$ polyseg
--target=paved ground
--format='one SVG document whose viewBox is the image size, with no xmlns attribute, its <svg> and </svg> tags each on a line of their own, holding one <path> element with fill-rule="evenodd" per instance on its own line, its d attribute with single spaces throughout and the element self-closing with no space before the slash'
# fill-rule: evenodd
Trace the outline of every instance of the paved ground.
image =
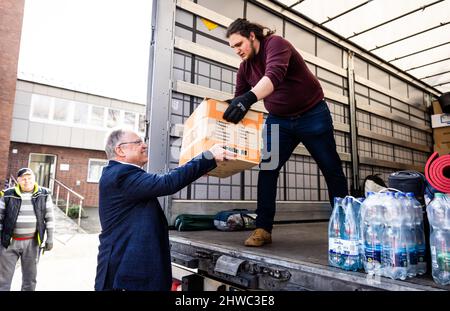
<svg viewBox="0 0 450 311">
<path fill-rule="evenodd" d="M 81 221 L 81 227 L 88 233 L 94 233 L 96 234 L 101 232 L 100 222 L 99 221 L 98 208 L 96 207 L 88 207 L 84 208 L 87 218 L 82 218 Z"/>
<path fill-rule="evenodd" d="M 55 209 L 56 227 L 54 246 L 53 250 L 45 253 L 41 256 L 38 268 L 37 284 L 36 291 L 91 291 L 94 287 L 96 264 L 96 260 L 98 249 L 98 234 L 99 230 L 98 219 L 93 218 L 97 209 L 87 211 L 92 218 L 89 217 L 83 220 L 86 230 L 79 230 L 75 222 L 65 216 L 59 209 Z M 16 291 L 21 289 L 21 270 L 19 261 L 14 276 L 11 289 Z"/>
</svg>

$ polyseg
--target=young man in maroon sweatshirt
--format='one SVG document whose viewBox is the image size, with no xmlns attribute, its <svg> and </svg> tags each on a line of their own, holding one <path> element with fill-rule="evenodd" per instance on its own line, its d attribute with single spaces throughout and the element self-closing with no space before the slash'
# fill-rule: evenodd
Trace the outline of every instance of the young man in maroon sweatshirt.
<svg viewBox="0 0 450 311">
<path fill-rule="evenodd" d="M 334 137 L 332 119 L 322 88 L 318 80 L 308 68 L 302 57 L 290 43 L 266 27 L 238 18 L 227 29 L 227 36 L 230 46 L 242 59 L 237 75 L 235 98 L 229 101 L 230 105 L 224 113 L 223 118 L 228 122 L 239 123 L 253 104 L 263 98 L 265 107 L 269 113 L 265 125 L 267 133 L 264 137 L 263 159 L 260 168 L 258 179 L 256 229 L 245 242 L 245 246 L 260 246 L 271 243 L 271 234 L 275 212 L 276 189 L 279 172 L 301 141 L 318 165 L 327 183 L 330 203 L 332 204 L 335 197 L 344 197 L 348 193 L 346 177 L 343 172 Z"/>
</svg>

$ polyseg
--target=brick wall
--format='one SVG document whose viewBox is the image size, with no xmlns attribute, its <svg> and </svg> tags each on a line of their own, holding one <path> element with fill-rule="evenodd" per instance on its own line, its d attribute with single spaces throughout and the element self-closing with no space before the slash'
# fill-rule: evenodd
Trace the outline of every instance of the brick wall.
<svg viewBox="0 0 450 311">
<path fill-rule="evenodd" d="M 88 162 L 90 158 L 101 159 L 106 159 L 106 155 L 103 151 L 87 150 L 83 149 L 69 148 L 31 144 L 11 142 L 9 154 L 9 161 L 8 174 L 15 176 L 18 169 L 22 167 L 28 166 L 29 156 L 30 153 L 52 154 L 57 156 L 56 165 L 56 174 L 55 178 L 85 197 L 84 206 L 98 206 L 98 183 L 87 182 L 88 170 Z M 69 164 L 69 171 L 60 171 L 60 164 Z M 60 190 L 60 197 L 66 198 L 66 192 Z M 76 180 L 80 180 L 80 186 L 76 185 Z M 16 149 L 18 153 L 12 153 L 12 149 Z M 79 202 L 71 199 L 72 203 L 77 203 Z M 54 195 L 56 195 L 56 186 L 54 189 Z"/>
<path fill-rule="evenodd" d="M 18 58 L 23 16 L 24 0 L 1 0 L 0 3 L 0 105 L 1 109 L 0 118 L 0 158 L 3 163 L 7 163 L 9 154 L 11 127 L 14 100 L 16 87 Z M 4 165 L 0 165 L 0 181 L 7 177 L 7 167 Z"/>
</svg>

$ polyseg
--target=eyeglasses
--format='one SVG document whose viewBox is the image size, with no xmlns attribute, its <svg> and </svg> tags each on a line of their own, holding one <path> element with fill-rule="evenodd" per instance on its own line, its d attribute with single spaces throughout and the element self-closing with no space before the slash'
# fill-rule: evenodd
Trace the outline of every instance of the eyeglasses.
<svg viewBox="0 0 450 311">
<path fill-rule="evenodd" d="M 141 139 L 138 140 L 129 142 L 123 142 L 117 145 L 118 146 L 120 146 L 126 144 L 133 144 L 140 145 L 144 144 L 144 141 Z"/>
</svg>

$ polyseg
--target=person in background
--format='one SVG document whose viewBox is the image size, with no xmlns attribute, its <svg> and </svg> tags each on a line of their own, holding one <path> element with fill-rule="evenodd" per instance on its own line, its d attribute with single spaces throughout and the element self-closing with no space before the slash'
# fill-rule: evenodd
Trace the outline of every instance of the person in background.
<svg viewBox="0 0 450 311">
<path fill-rule="evenodd" d="M 265 147 L 258 177 L 256 229 L 245 242 L 246 246 L 261 246 L 272 242 L 271 235 L 276 207 L 275 201 L 279 171 L 290 157 L 297 146 L 302 143 L 317 163 L 327 183 L 330 203 L 333 204 L 334 197 L 344 197 L 348 194 L 347 181 L 342 169 L 341 161 L 337 152 L 333 131 L 332 118 L 319 81 L 308 68 L 304 60 L 292 44 L 266 27 L 238 18 L 228 27 L 226 35 L 230 46 L 242 60 L 237 75 L 235 94 L 223 116 L 226 121 L 237 123 L 241 121 L 252 105 L 259 100 L 264 99 L 264 106 L 269 113 L 265 125 L 268 135 L 263 137 Z M 277 128 L 279 136 L 271 135 Z"/>
<path fill-rule="evenodd" d="M 1 238 L 0 253 L 0 291 L 9 291 L 18 259 L 21 258 L 22 280 L 22 291 L 34 291 L 36 286 L 37 268 L 37 262 L 41 246 L 42 244 L 45 251 L 50 251 L 53 247 L 54 220 L 53 209 L 53 205 L 50 190 L 39 186 L 36 182 L 34 172 L 29 168 L 23 168 L 18 171 L 17 176 L 18 185 L 12 188 L 6 189 L 0 199 L 0 234 Z M 45 238 L 45 245 L 43 242 Z"/>
<path fill-rule="evenodd" d="M 228 151 L 217 145 L 199 155 L 184 165 L 177 168 L 166 174 L 156 174 L 148 173 L 141 168 L 148 162 L 148 146 L 135 132 L 121 129 L 111 131 L 107 139 L 105 150 L 109 163 L 103 170 L 99 183 L 99 214 L 102 231 L 99 237 L 100 241 L 95 286 L 96 291 L 111 290 L 170 291 L 172 281 L 170 251 L 168 235 L 168 224 L 166 218 L 157 198 L 175 193 L 216 167 L 216 162 L 234 158 L 235 154 Z"/>
</svg>

